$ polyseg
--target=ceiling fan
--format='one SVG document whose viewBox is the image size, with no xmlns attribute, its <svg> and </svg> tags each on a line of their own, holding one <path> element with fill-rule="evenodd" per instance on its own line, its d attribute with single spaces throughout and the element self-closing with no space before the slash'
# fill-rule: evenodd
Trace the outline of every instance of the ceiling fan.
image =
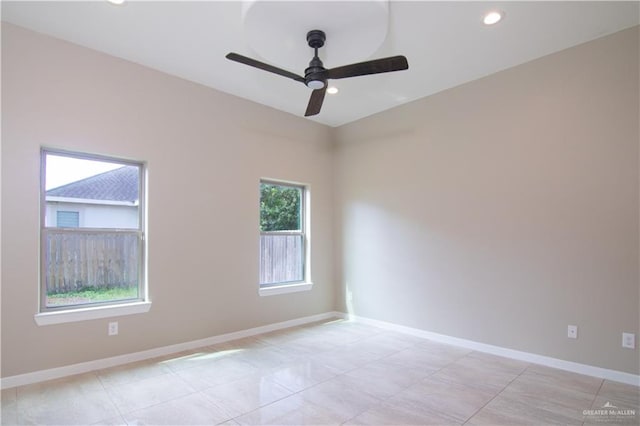
<svg viewBox="0 0 640 426">
<path fill-rule="evenodd" d="M 328 79 L 337 79 L 404 70 L 408 69 L 408 63 L 405 56 L 396 56 L 362 62 L 325 70 L 322 62 L 318 56 L 318 49 L 324 45 L 326 38 L 325 33 L 320 30 L 312 30 L 307 33 L 307 41 L 309 46 L 314 49 L 314 56 L 305 71 L 304 77 L 282 69 L 232 52 L 226 55 L 227 59 L 280 75 L 301 82 L 313 90 L 304 116 L 316 115 L 320 112 L 325 95 Z"/>
</svg>

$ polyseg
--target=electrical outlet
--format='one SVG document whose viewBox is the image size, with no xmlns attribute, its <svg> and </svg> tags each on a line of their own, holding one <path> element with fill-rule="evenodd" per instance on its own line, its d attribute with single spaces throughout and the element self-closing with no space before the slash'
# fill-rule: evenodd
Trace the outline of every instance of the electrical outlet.
<svg viewBox="0 0 640 426">
<path fill-rule="evenodd" d="M 110 322 L 108 325 L 108 335 L 110 336 L 117 335 L 118 333 L 118 322 Z"/>
<path fill-rule="evenodd" d="M 624 348 L 635 349 L 635 334 L 633 333 L 629 333 L 623 332 L 622 335 L 622 347 Z"/>
<path fill-rule="evenodd" d="M 578 326 L 574 325 L 568 325 L 567 333 L 567 337 L 573 339 L 577 339 L 578 335 Z"/>
</svg>

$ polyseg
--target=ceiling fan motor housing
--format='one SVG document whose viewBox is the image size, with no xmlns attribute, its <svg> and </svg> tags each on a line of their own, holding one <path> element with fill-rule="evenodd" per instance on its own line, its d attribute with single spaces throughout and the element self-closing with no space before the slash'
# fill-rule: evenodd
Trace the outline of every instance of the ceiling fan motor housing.
<svg viewBox="0 0 640 426">
<path fill-rule="evenodd" d="M 326 83 L 325 71 L 326 71 L 320 59 L 316 55 L 311 61 L 308 68 L 306 68 L 305 73 L 305 84 L 309 87 L 313 89 L 320 89 L 324 87 Z"/>
</svg>

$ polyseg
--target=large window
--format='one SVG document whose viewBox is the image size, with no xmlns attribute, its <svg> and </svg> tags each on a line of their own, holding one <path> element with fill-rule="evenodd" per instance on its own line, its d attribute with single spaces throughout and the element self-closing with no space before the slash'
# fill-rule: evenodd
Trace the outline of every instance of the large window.
<svg viewBox="0 0 640 426">
<path fill-rule="evenodd" d="M 308 240 L 305 210 L 307 192 L 304 186 L 267 181 L 261 181 L 260 186 L 260 287 L 265 287 L 303 282 L 308 280 L 306 274 L 308 270 L 306 263 Z"/>
<path fill-rule="evenodd" d="M 144 165 L 140 163 L 74 153 L 42 150 L 41 231 L 41 312 L 71 309 L 96 305 L 120 304 L 124 302 L 145 300 L 144 257 Z"/>
</svg>

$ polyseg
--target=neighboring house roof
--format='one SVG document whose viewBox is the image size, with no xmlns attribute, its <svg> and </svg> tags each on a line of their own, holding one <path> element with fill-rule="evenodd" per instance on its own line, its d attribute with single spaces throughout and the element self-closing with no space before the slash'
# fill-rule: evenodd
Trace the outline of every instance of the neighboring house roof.
<svg viewBox="0 0 640 426">
<path fill-rule="evenodd" d="M 80 180 L 58 187 L 51 189 L 46 192 L 47 196 L 71 198 L 116 201 L 124 201 L 133 202 L 138 200 L 138 176 L 139 170 L 137 166 L 123 166 L 123 167 L 109 171 Z"/>
</svg>

